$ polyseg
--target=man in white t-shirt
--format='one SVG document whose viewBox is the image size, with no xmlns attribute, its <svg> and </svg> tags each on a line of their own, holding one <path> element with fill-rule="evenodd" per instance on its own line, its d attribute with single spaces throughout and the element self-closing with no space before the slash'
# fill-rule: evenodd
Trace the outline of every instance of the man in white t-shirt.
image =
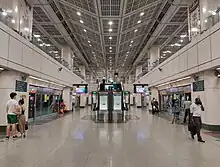
<svg viewBox="0 0 220 167">
<path fill-rule="evenodd" d="M 12 127 L 12 130 L 13 138 L 16 138 L 16 123 L 18 122 L 17 115 L 21 114 L 20 113 L 20 107 L 17 101 L 16 102 L 16 98 L 17 94 L 13 92 L 13 93 L 10 94 L 10 98 L 11 98 L 7 103 L 6 107 L 7 117 L 7 123 L 8 123 L 6 131 L 6 139 L 9 139 L 10 135 L 10 127 Z"/>
<path fill-rule="evenodd" d="M 195 131 L 193 130 L 191 130 L 191 135 L 194 140 L 194 135 L 198 134 L 197 135 L 198 141 L 203 143 L 206 141 L 202 140 L 202 138 L 200 132 L 202 125 L 201 114 L 202 116 L 202 111 L 204 111 L 204 108 L 202 103 L 200 99 L 201 98 L 196 98 L 194 104 L 193 102 L 191 106 L 190 107 L 190 111 L 192 119 L 191 120 L 194 127 L 195 127 Z"/>
</svg>

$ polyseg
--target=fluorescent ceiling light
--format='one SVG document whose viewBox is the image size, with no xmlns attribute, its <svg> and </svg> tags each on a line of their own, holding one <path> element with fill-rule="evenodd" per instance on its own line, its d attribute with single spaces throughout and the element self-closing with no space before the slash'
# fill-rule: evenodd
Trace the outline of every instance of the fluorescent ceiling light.
<svg viewBox="0 0 220 167">
<path fill-rule="evenodd" d="M 177 43 L 173 44 L 176 46 L 181 46 L 181 44 Z"/>
<path fill-rule="evenodd" d="M 111 52 L 112 52 L 112 50 L 108 51 Z"/>
<path fill-rule="evenodd" d="M 90 47 L 93 45 L 89 44 Z"/>
<path fill-rule="evenodd" d="M 140 19 L 137 23 L 139 23 L 137 24 L 141 23 L 141 21 Z"/>
<path fill-rule="evenodd" d="M 16 5 L 15 10 L 16 14 L 18 11 L 18 7 Z"/>
<path fill-rule="evenodd" d="M 180 42 L 182 43 L 183 41 L 181 38 Z"/>
<path fill-rule="evenodd" d="M 137 32 L 138 30 L 139 29 L 135 29 L 134 32 Z"/>
<path fill-rule="evenodd" d="M 109 47 L 109 49 L 112 49 L 112 47 Z"/>
<path fill-rule="evenodd" d="M 172 47 L 175 45 L 173 44 L 169 45 Z"/>
<path fill-rule="evenodd" d="M 131 47 L 132 45 L 133 44 L 128 45 Z"/>
<path fill-rule="evenodd" d="M 29 78 L 33 79 L 44 82 L 49 83 L 55 85 L 61 86 L 62 87 L 66 87 L 63 85 L 59 84 L 46 80 L 32 76 L 29 76 Z"/>
<path fill-rule="evenodd" d="M 167 50 L 168 51 L 163 51 L 163 53 L 173 53 L 171 51 Z"/>
<path fill-rule="evenodd" d="M 48 46 L 52 46 L 49 44 L 45 44 L 45 46 L 50 47 Z"/>
<path fill-rule="evenodd" d="M 199 29 L 195 27 L 190 30 L 193 32 L 198 32 L 199 30 Z"/>
<path fill-rule="evenodd" d="M 112 39 L 111 35 L 109 38 L 110 39 Z"/>
<path fill-rule="evenodd" d="M 34 34 L 35 39 L 36 38 L 40 38 L 40 35 Z"/>
<path fill-rule="evenodd" d="M 93 54 L 95 53 L 93 52 L 92 52 Z"/>
<path fill-rule="evenodd" d="M 204 14 L 207 10 L 204 6 L 202 10 L 203 12 Z"/>
<path fill-rule="evenodd" d="M 206 18 L 204 22 L 207 23 L 208 21 Z"/>
<path fill-rule="evenodd" d="M 109 21 L 108 24 L 111 25 L 114 23 L 111 21 Z"/>
<path fill-rule="evenodd" d="M 84 23 L 83 20 L 80 20 L 80 23 Z"/>
<path fill-rule="evenodd" d="M 144 14 L 144 12 L 142 12 L 141 11 L 140 16 L 143 16 Z"/>
<path fill-rule="evenodd" d="M 185 35 L 182 35 L 179 37 L 183 38 L 187 37 L 186 33 Z"/>
<path fill-rule="evenodd" d="M 39 46 L 44 46 L 44 44 L 40 44 Z"/>
<path fill-rule="evenodd" d="M 132 39 L 131 43 L 135 42 L 133 41 Z"/>
<path fill-rule="evenodd" d="M 192 77 L 188 76 L 190 77 L 187 77 L 179 79 L 172 81 L 162 84 L 161 84 L 155 87 L 158 87 L 166 85 L 177 82 L 184 80 L 190 79 Z"/>
<path fill-rule="evenodd" d="M 29 30 L 29 28 L 25 27 L 24 30 L 28 32 Z"/>
<path fill-rule="evenodd" d="M 5 68 L 1 68 L 0 66 L 0 71 L 3 71 L 4 69 Z"/>
<path fill-rule="evenodd" d="M 4 10 L 2 13 L 3 16 L 7 16 L 7 14 Z"/>
<path fill-rule="evenodd" d="M 16 22 L 15 19 L 12 19 L 11 23 L 12 22 L 14 24 Z"/>
<path fill-rule="evenodd" d="M 85 31 L 83 32 L 87 32 L 87 30 L 86 29 L 82 29 Z"/>
<path fill-rule="evenodd" d="M 78 14 L 76 15 L 81 16 L 81 13 L 79 12 L 76 13 Z"/>
<path fill-rule="evenodd" d="M 88 43 L 91 43 L 89 40 Z"/>
<path fill-rule="evenodd" d="M 109 32 L 112 32 L 114 30 L 111 28 L 110 27 Z"/>
<path fill-rule="evenodd" d="M 40 37 L 39 39 L 38 37 L 37 41 L 41 41 Z"/>
<path fill-rule="evenodd" d="M 213 10 L 212 15 L 216 15 L 216 12 L 214 11 Z"/>
</svg>

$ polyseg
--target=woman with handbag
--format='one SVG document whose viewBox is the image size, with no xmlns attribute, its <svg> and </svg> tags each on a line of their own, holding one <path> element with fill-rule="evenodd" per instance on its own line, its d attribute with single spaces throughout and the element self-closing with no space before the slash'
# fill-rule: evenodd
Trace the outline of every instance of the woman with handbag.
<svg viewBox="0 0 220 167">
<path fill-rule="evenodd" d="M 200 131 L 201 131 L 202 124 L 201 115 L 203 110 L 204 112 L 204 108 L 202 103 L 200 99 L 201 98 L 196 98 L 194 103 L 190 106 L 190 114 L 191 112 L 190 116 L 189 131 L 191 132 L 191 136 L 193 140 L 194 138 L 194 137 L 197 133 L 198 142 L 200 142 L 204 143 L 206 141 L 202 140 L 202 139 Z"/>
<path fill-rule="evenodd" d="M 23 105 L 24 105 L 24 100 L 22 99 L 20 100 L 19 100 L 18 104 L 20 105 L 21 109 L 21 113 L 18 118 L 19 122 L 18 120 L 19 124 L 18 123 L 19 127 L 19 130 L 21 134 L 22 137 L 23 135 L 24 139 L 26 137 L 25 132 L 26 128 L 27 129 L 26 125 L 27 127 L 26 122 L 25 113 L 25 109 Z"/>
</svg>

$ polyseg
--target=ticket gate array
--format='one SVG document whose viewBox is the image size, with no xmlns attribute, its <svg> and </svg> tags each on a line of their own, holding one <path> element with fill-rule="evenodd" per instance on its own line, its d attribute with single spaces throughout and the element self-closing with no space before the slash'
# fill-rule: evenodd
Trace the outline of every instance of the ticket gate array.
<svg viewBox="0 0 220 167">
<path fill-rule="evenodd" d="M 125 122 L 125 110 L 123 98 L 123 92 L 98 92 L 98 102 L 96 110 L 95 118 L 97 122 Z"/>
</svg>

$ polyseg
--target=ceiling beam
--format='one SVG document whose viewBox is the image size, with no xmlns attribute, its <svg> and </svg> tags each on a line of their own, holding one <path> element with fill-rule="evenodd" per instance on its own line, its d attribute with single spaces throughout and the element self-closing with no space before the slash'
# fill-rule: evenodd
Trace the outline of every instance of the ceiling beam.
<svg viewBox="0 0 220 167">
<path fill-rule="evenodd" d="M 135 69 L 137 64 L 141 61 L 142 57 L 143 57 L 150 47 L 154 42 L 157 38 L 162 30 L 163 30 L 166 25 L 166 24 L 163 23 L 168 23 L 169 21 L 179 8 L 181 6 L 183 6 L 182 2 L 184 1 L 182 0 L 174 0 L 174 1 L 171 5 L 171 6 L 166 13 L 166 15 L 164 17 L 161 22 L 153 33 L 151 37 L 141 52 L 136 59 L 133 64 L 133 66 L 129 73 L 128 74 L 128 75 Z M 161 5 L 160 12 L 158 12 L 158 15 L 157 18 L 159 15 L 162 11 L 164 7 L 164 5 L 170 0 L 166 0 L 163 5 L 162 7 Z M 144 39 L 146 38 L 148 34 L 147 34 Z M 155 21 L 157 21 L 156 19 Z"/>
</svg>

